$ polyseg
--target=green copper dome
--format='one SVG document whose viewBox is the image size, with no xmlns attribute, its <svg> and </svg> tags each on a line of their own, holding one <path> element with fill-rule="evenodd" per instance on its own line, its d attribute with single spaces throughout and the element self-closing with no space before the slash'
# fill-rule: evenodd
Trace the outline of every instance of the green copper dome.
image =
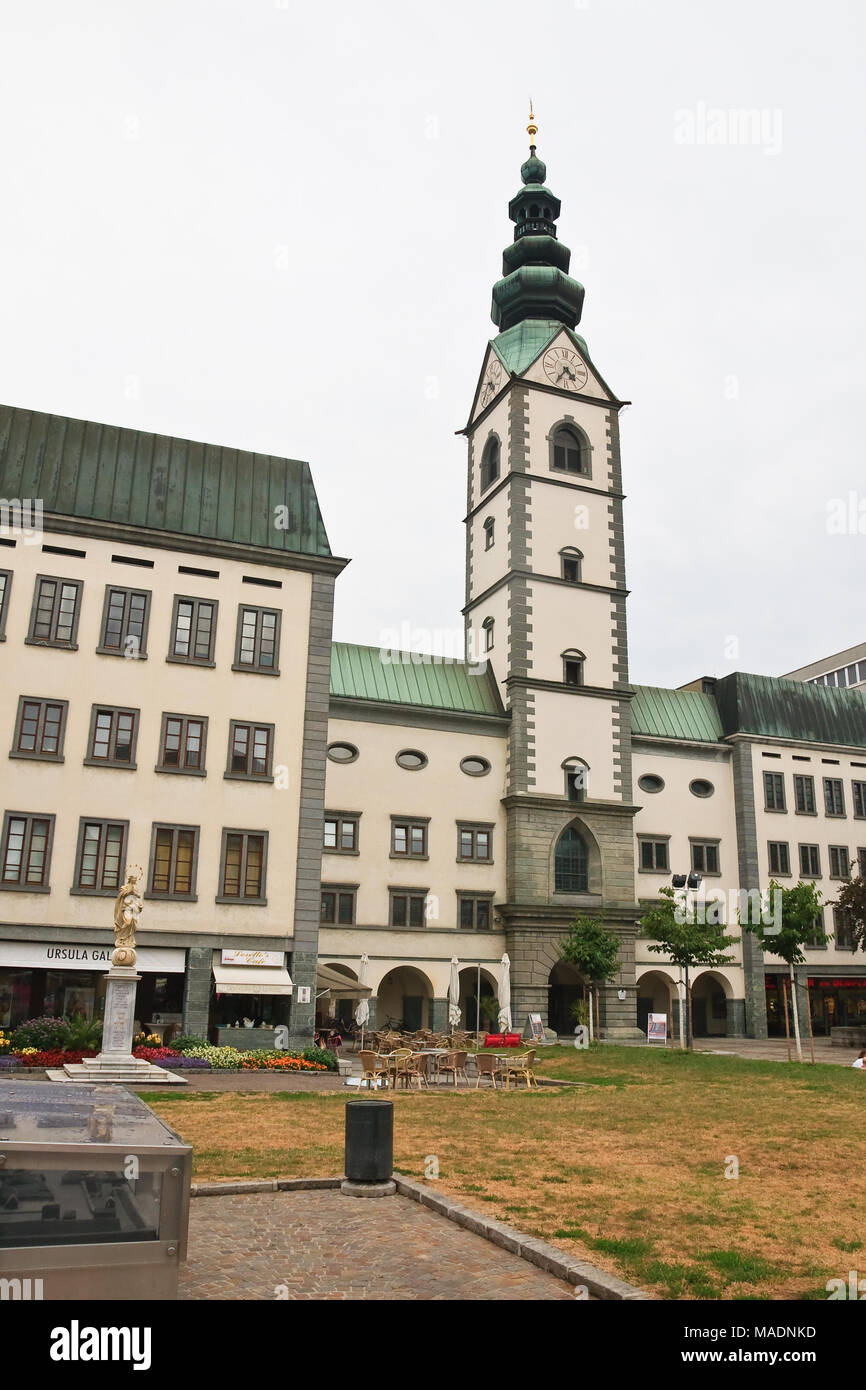
<svg viewBox="0 0 866 1390">
<path fill-rule="evenodd" d="M 580 321 L 584 296 L 584 287 L 568 275 L 571 250 L 558 240 L 556 224 L 561 208 L 560 200 L 545 186 L 546 165 L 536 156 L 534 143 L 530 148 L 530 157 L 521 168 L 522 187 L 509 204 L 509 217 L 516 223 L 513 243 L 503 253 L 503 277 L 494 285 L 491 317 L 502 333 L 526 320 L 553 320 L 573 330 Z"/>
</svg>

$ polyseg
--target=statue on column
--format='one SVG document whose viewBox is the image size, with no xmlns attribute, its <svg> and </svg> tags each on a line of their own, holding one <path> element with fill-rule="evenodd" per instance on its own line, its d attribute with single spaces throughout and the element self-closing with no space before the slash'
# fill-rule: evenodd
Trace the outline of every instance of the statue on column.
<svg viewBox="0 0 866 1390">
<path fill-rule="evenodd" d="M 123 967 L 134 967 L 136 962 L 135 936 L 144 901 L 136 889 L 142 871 L 139 866 L 127 867 L 127 876 L 116 897 L 114 911 L 115 948 L 111 956 L 112 965 Z"/>
</svg>

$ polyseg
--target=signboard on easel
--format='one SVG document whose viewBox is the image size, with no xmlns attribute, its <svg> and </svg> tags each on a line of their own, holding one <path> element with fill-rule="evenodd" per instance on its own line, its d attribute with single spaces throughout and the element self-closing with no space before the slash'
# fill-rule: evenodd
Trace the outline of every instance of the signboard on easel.
<svg viewBox="0 0 866 1390">
<path fill-rule="evenodd" d="M 667 1016 L 664 1014 L 649 1014 L 648 1019 L 647 1034 L 648 1042 L 666 1044 L 667 1038 Z"/>
<path fill-rule="evenodd" d="M 543 1044 L 545 1041 L 545 1033 L 542 1018 L 540 1013 L 529 1013 L 527 1023 L 528 1035 L 533 1040 Z"/>
</svg>

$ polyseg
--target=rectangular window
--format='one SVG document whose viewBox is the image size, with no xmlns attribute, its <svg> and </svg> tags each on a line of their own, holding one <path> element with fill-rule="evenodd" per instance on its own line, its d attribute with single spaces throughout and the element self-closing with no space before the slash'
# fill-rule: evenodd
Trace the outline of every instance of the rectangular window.
<svg viewBox="0 0 866 1390">
<path fill-rule="evenodd" d="M 801 844 L 799 848 L 800 854 L 800 875 L 805 878 L 814 878 L 821 877 L 819 846 L 813 845 Z"/>
<path fill-rule="evenodd" d="M 218 609 L 218 601 L 175 596 L 172 624 L 172 633 L 168 660 L 212 666 Z"/>
<path fill-rule="evenodd" d="M 806 946 L 814 949 L 826 948 L 827 944 L 824 926 L 823 914 L 815 917 L 812 923 L 811 929 L 805 943 Z"/>
<path fill-rule="evenodd" d="M 265 905 L 266 877 L 267 833 L 235 830 L 224 830 L 223 835 L 221 878 L 221 893 L 217 900 L 255 905 Z"/>
<path fill-rule="evenodd" d="M 426 895 L 426 890 L 422 892 L 391 892 L 390 899 L 390 925 L 400 927 L 422 927 L 425 921 Z"/>
<path fill-rule="evenodd" d="M 199 828 L 187 826 L 172 826 L 155 824 L 153 830 L 149 896 L 158 897 L 184 898 L 194 902 Z"/>
<path fill-rule="evenodd" d="M 866 781 L 852 781 L 852 787 L 854 814 L 855 818 L 866 818 Z"/>
<path fill-rule="evenodd" d="M 857 851 L 858 868 L 859 876 L 862 878 L 866 878 L 866 848 L 860 847 Z"/>
<path fill-rule="evenodd" d="M 63 748 L 68 702 L 37 699 L 21 697 L 19 701 L 13 747 L 11 756 L 58 761 L 63 761 Z"/>
<path fill-rule="evenodd" d="M 785 811 L 784 780 L 784 774 L 764 772 L 765 807 L 766 811 Z"/>
<path fill-rule="evenodd" d="M 842 780 L 837 778 L 824 778 L 825 813 L 829 817 L 845 817 L 843 784 Z"/>
<path fill-rule="evenodd" d="M 109 895 L 117 892 L 122 882 L 125 863 L 125 849 L 128 823 L 82 819 L 80 823 L 74 891 Z"/>
<path fill-rule="evenodd" d="M 562 554 L 562 573 L 561 577 L 566 581 L 572 583 L 578 583 L 581 578 L 581 561 L 578 555 Z"/>
<path fill-rule="evenodd" d="M 640 866 L 643 871 L 664 872 L 669 870 L 668 851 L 668 840 L 662 840 L 640 839 L 639 843 L 640 853 Z"/>
<path fill-rule="evenodd" d="M 491 925 L 492 901 L 491 897 L 473 897 L 461 895 L 458 900 L 459 904 L 459 925 L 462 930 L 489 930 Z"/>
<path fill-rule="evenodd" d="M 135 752 L 137 739 L 139 711 L 95 706 L 92 713 L 88 755 L 85 761 L 86 765 L 121 767 L 135 769 Z"/>
<path fill-rule="evenodd" d="M 239 611 L 234 670 L 253 671 L 278 675 L 279 645 L 281 618 L 280 611 L 241 605 Z"/>
<path fill-rule="evenodd" d="M 347 853 L 354 854 L 358 852 L 359 830 L 359 818 L 350 816 L 330 816 L 326 813 L 324 824 L 323 846 L 324 852 L 335 853 Z"/>
<path fill-rule="evenodd" d="M 97 653 L 134 658 L 146 658 L 147 631 L 151 593 L 122 587 L 106 586 L 100 643 Z"/>
<path fill-rule="evenodd" d="M 2 862 L 2 875 L 0 888 L 48 892 L 51 850 L 54 822 L 54 815 L 44 816 L 7 812 L 4 818 L 0 858 Z"/>
<path fill-rule="evenodd" d="M 12 576 L 12 572 L 4 570 L 0 570 L 0 641 L 5 640 L 5 630 L 8 607 L 9 595 L 11 590 Z"/>
<path fill-rule="evenodd" d="M 203 774 L 205 770 L 205 755 L 207 728 L 207 718 L 164 713 L 162 719 L 159 760 L 156 771 L 195 774 Z"/>
<path fill-rule="evenodd" d="M 48 645 L 75 649 L 80 608 L 80 600 L 83 585 L 81 581 L 47 576 L 37 576 L 28 642 L 32 644 Z"/>
<path fill-rule="evenodd" d="M 816 808 L 814 776 L 795 774 L 794 781 L 796 812 L 800 814 L 816 814 Z"/>
<path fill-rule="evenodd" d="M 719 862 L 719 841 L 691 841 L 692 870 L 699 873 L 710 875 L 716 875 L 720 873 Z"/>
<path fill-rule="evenodd" d="M 458 860 L 462 862 L 469 862 L 492 863 L 492 826 L 458 825 Z"/>
<path fill-rule="evenodd" d="M 321 922 L 325 925 L 354 925 L 356 920 L 356 907 L 357 889 L 353 887 L 323 885 L 321 899 Z"/>
<path fill-rule="evenodd" d="M 790 861 L 789 846 L 787 842 L 769 842 L 769 867 L 771 875 L 790 875 Z"/>
<path fill-rule="evenodd" d="M 571 686 L 579 686 L 583 684 L 583 676 L 584 664 L 583 659 L 568 657 L 564 659 L 564 684 Z"/>
<path fill-rule="evenodd" d="M 231 720 L 230 729 L 228 765 L 225 776 L 231 778 L 246 778 L 272 781 L 273 735 L 275 726 L 268 724 L 254 724 Z"/>
<path fill-rule="evenodd" d="M 854 942 L 853 933 L 853 925 L 851 912 L 833 905 L 833 924 L 836 949 L 847 950 L 853 949 Z"/>
<path fill-rule="evenodd" d="M 392 820 L 392 832 L 391 855 L 400 857 L 426 859 L 427 855 L 427 839 L 428 821 L 416 821 L 410 822 Z"/>
<path fill-rule="evenodd" d="M 830 878 L 847 879 L 850 875 L 850 868 L 849 853 L 847 847 L 835 846 L 829 846 Z"/>
</svg>

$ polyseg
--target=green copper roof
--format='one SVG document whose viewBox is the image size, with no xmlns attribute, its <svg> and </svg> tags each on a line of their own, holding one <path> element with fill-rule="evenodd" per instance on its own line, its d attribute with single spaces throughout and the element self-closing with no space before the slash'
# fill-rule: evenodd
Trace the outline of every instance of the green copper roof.
<svg viewBox="0 0 866 1390">
<path fill-rule="evenodd" d="M 308 463 L 25 410 L 0 405 L 0 497 L 41 498 L 46 513 L 276 550 L 326 557 L 331 554 Z"/>
<path fill-rule="evenodd" d="M 527 319 L 494 338 L 491 344 L 508 370 L 518 375 L 526 370 L 555 336 L 563 331 L 563 325 L 560 321 L 545 319 Z M 575 333 L 570 333 L 587 356 L 588 352 L 584 339 Z"/>
<path fill-rule="evenodd" d="M 453 712 L 503 716 L 503 710 L 495 683 L 489 670 L 453 660 L 428 658 L 423 662 L 419 654 L 334 642 L 332 649 L 331 676 L 331 696 L 414 706 Z"/>
<path fill-rule="evenodd" d="M 580 322 L 584 297 L 584 287 L 568 274 L 571 252 L 558 239 L 556 223 L 561 211 L 560 201 L 544 184 L 547 166 L 537 157 L 534 143 L 530 148 L 530 157 L 521 168 L 522 187 L 509 203 L 509 216 L 515 224 L 512 244 L 503 255 L 502 277 L 493 287 L 491 315 L 495 324 L 504 332 L 528 319 L 554 319 L 572 329 Z"/>
<path fill-rule="evenodd" d="M 774 738 L 866 748 L 866 690 L 827 687 L 787 679 L 748 674 L 738 672 L 718 680 L 715 695 L 726 734 L 744 733 Z"/>
<path fill-rule="evenodd" d="M 685 691 L 636 685 L 632 708 L 632 734 L 701 742 L 719 742 L 724 735 L 721 719 L 713 696 L 695 691 Z"/>
</svg>

